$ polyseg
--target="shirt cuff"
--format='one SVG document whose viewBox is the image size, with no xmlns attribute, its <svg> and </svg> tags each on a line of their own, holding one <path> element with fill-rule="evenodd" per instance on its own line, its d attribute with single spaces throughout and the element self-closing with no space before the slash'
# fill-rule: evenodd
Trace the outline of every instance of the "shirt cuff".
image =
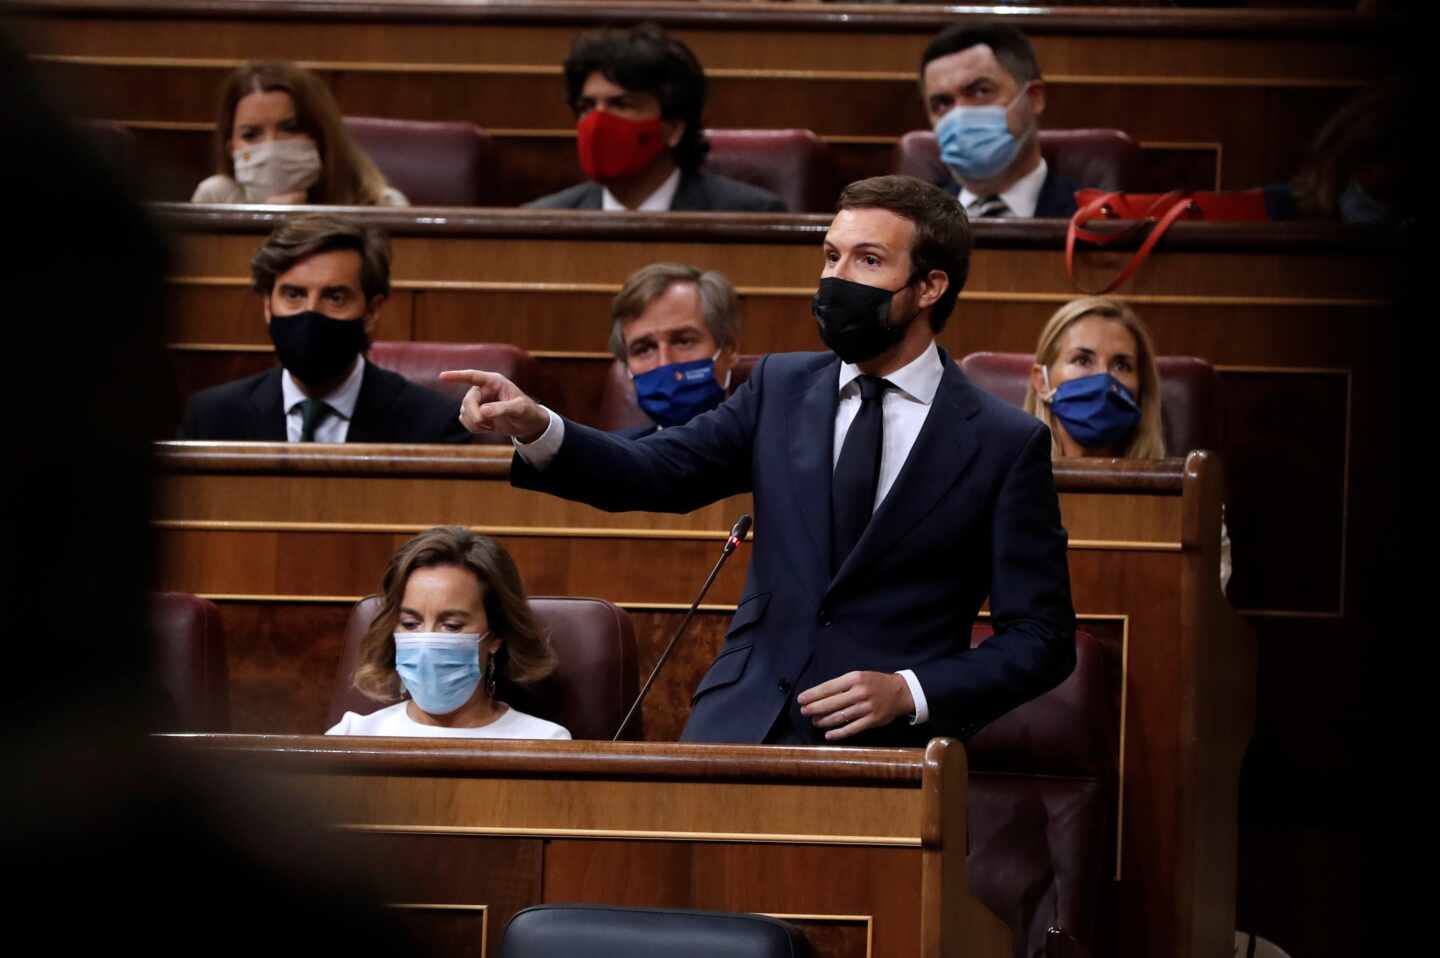
<svg viewBox="0 0 1440 958">
<path fill-rule="evenodd" d="M 512 437 L 512 442 L 519 456 L 529 465 L 538 471 L 544 470 L 554 459 L 563 443 L 564 431 L 563 419 L 551 409 L 542 405 L 549 417 L 549 424 L 543 433 L 536 439 L 529 443 L 523 443 Z"/>
<path fill-rule="evenodd" d="M 910 720 L 912 726 L 928 722 L 930 717 L 926 698 L 919 682 L 913 670 L 905 669 L 896 673 L 904 679 L 910 691 L 916 709 Z"/>
</svg>

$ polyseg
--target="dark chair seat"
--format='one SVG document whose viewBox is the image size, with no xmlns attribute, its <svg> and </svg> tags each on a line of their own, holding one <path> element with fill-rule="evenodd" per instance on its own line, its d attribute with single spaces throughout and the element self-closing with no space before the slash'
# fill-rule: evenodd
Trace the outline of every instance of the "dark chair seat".
<svg viewBox="0 0 1440 958">
<path fill-rule="evenodd" d="M 1080 631 L 1076 636 L 1077 667 L 1058 687 L 993 721 L 965 743 L 969 767 L 969 850 L 967 868 L 971 892 L 1015 932 L 1015 958 L 1041 958 L 1062 945 L 1093 946 L 1115 859 L 1119 733 L 1118 665 L 1094 636 Z M 976 628 L 971 644 L 978 644 L 989 636 L 989 627 Z"/>
<path fill-rule="evenodd" d="M 510 344 L 482 343 L 474 344 L 401 341 L 378 341 L 371 344 L 369 359 L 377 365 L 397 373 L 417 384 L 455 398 L 458 403 L 468 389 L 465 384 L 439 380 L 439 372 L 456 369 L 476 369 L 503 374 L 523 390 L 529 391 L 532 387 L 534 363 L 526 350 Z M 503 436 L 480 434 L 473 437 L 474 442 L 492 444 L 508 443 L 509 439 Z"/>
<path fill-rule="evenodd" d="M 501 948 L 501 958 L 670 958 L 796 958 L 810 954 L 807 941 L 793 925 L 763 915 L 654 908 L 630 908 L 588 905 L 543 905 L 521 910 L 507 923 Z"/>
<path fill-rule="evenodd" d="M 495 195 L 496 160 L 491 138 L 476 125 L 465 122 L 420 121 L 364 117 L 344 117 L 344 124 L 356 143 L 374 162 L 391 186 L 399 190 L 414 206 L 481 206 L 493 204 Z"/>
<path fill-rule="evenodd" d="M 833 180 L 833 169 L 829 148 L 809 129 L 727 129 L 705 131 L 711 146 L 703 170 L 764 188 L 779 195 L 791 212 L 826 212 L 833 209 L 837 193 Z"/>
<path fill-rule="evenodd" d="M 156 673 L 162 690 L 168 698 L 169 712 L 161 718 L 165 731 L 229 732 L 228 672 L 225 643 L 218 610 L 212 602 L 187 593 L 169 592 L 152 594 L 150 605 L 151 625 L 154 641 Z"/>
</svg>

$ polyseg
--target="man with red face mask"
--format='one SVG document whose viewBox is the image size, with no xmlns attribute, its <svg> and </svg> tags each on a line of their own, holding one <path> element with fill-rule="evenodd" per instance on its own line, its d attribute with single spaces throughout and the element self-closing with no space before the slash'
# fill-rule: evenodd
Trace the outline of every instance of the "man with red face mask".
<svg viewBox="0 0 1440 958">
<path fill-rule="evenodd" d="M 577 116 L 577 146 L 580 164 L 590 180 L 527 204 L 530 208 L 665 211 L 785 212 L 781 198 L 761 188 L 700 170 L 709 146 L 703 134 L 701 119 L 706 95 L 706 81 L 702 67 L 688 47 L 651 23 L 626 30 L 604 29 L 579 35 L 564 65 L 568 99 Z"/>
</svg>

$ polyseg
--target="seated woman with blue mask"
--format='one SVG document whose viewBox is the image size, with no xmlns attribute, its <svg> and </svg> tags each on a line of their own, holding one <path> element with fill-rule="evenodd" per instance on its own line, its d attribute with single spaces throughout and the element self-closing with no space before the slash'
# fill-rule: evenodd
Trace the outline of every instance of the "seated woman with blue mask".
<svg viewBox="0 0 1440 958">
<path fill-rule="evenodd" d="M 383 577 L 381 606 L 362 642 L 359 663 L 354 676 L 355 687 L 378 701 L 401 700 L 364 716 L 349 711 L 327 734 L 356 735 L 538 739 L 570 739 L 569 731 L 557 724 L 518 711 L 495 697 L 500 680 L 523 686 L 542 679 L 555 669 L 555 653 L 532 615 L 517 568 L 507 551 L 496 541 L 458 526 L 427 530 L 403 546 L 391 560 Z"/>
<path fill-rule="evenodd" d="M 1053 457 L 1165 458 L 1166 453 L 1163 439 L 1159 375 L 1149 333 L 1137 315 L 1121 302 L 1101 297 L 1087 297 L 1065 304 L 1048 321 L 1040 334 L 1025 400 L 1025 410 L 1041 419 L 1051 429 Z"/>
<path fill-rule="evenodd" d="M 1064 304 L 1047 322 L 1040 335 L 1023 408 L 1051 429 L 1053 458 L 1092 457 L 1155 459 L 1166 457 L 1162 420 L 1161 386 L 1155 352 L 1147 327 L 1125 303 L 1103 297 L 1086 297 Z M 1230 578 L 1230 545 L 1222 517 L 1220 572 L 1222 593 Z"/>
</svg>

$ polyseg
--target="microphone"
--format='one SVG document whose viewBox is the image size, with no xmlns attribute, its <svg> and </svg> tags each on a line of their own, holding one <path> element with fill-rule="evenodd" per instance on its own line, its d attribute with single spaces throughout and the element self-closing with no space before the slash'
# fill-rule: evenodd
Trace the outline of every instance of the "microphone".
<svg viewBox="0 0 1440 958">
<path fill-rule="evenodd" d="M 750 531 L 753 521 L 749 514 L 743 514 L 734 524 L 723 546 L 721 555 L 710 572 L 701 589 L 676 631 L 665 648 L 635 700 L 632 704 L 611 740 L 617 741 L 638 710 L 659 673 L 671 654 L 677 642 L 689 624 L 698 607 L 729 557 L 741 543 Z"/>
</svg>

